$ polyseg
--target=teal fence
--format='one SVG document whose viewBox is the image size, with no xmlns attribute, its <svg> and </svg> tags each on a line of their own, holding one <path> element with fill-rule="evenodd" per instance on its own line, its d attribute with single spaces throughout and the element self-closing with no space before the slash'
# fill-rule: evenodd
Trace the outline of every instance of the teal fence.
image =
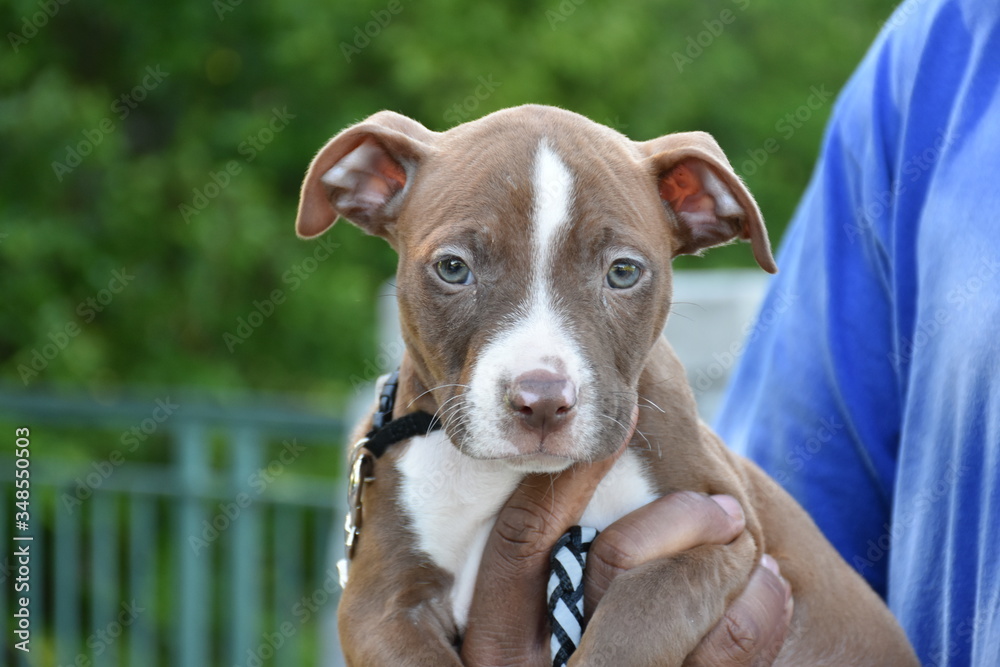
<svg viewBox="0 0 1000 667">
<path fill-rule="evenodd" d="M 341 537 L 341 471 L 343 424 L 340 419 L 280 405 L 282 400 L 244 400 L 222 404 L 200 399 L 180 399 L 170 392 L 145 400 L 106 400 L 89 397 L 40 395 L 0 390 L 0 537 L 5 545 L 0 560 L 0 615 L 10 627 L 0 638 L 0 662 L 11 665 L 175 665 L 182 666 L 339 665 L 333 614 L 339 590 L 333 565 Z M 14 470 L 15 428 L 30 428 L 30 521 L 26 532 L 15 525 Z M 19 572 L 13 549 L 30 543 L 30 654 L 15 649 L 15 610 Z M 14 542 L 14 534 L 33 540 Z"/>
</svg>

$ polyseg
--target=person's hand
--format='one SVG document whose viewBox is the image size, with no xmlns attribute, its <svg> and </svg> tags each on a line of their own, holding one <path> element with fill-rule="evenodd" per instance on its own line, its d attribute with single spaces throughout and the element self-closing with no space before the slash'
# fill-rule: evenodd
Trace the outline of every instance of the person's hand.
<svg viewBox="0 0 1000 667">
<path fill-rule="evenodd" d="M 793 600 L 789 584 L 780 574 L 777 563 L 766 554 L 751 576 L 746 589 L 731 603 L 723 618 L 705 637 L 685 663 L 685 667 L 769 667 L 777 657 L 786 639 L 793 611 Z"/>
<path fill-rule="evenodd" d="M 743 511 L 735 499 L 727 495 L 708 496 L 691 492 L 681 492 L 660 498 L 615 522 L 597 537 L 588 555 L 584 584 L 585 598 L 585 618 L 589 616 L 617 575 L 647 562 L 671 556 L 705 544 L 727 544 L 736 538 L 745 528 Z M 772 664 L 783 645 L 790 623 L 793 607 L 790 585 L 781 577 L 776 561 L 766 554 L 753 572 L 746 588 L 730 605 L 722 619 L 706 636 L 685 662 L 686 667 L 724 667 L 749 665 L 764 667 Z"/>
<path fill-rule="evenodd" d="M 578 521 L 603 475 L 613 466 L 614 458 L 586 466 L 575 466 L 554 479 L 547 475 L 529 475 L 503 508 L 486 545 L 462 647 L 462 660 L 467 665 L 551 665 L 545 594 L 551 549 L 560 536 Z M 590 551 L 585 577 L 585 609 L 589 615 L 617 575 L 651 560 L 667 557 L 704 544 L 727 544 L 744 530 L 743 514 L 737 502 L 729 496 L 710 497 L 686 491 L 665 496 L 615 522 L 599 535 Z M 777 655 L 787 633 L 792 607 L 790 591 L 773 560 L 765 558 L 763 565 L 756 568 L 746 589 L 730 606 L 722 620 L 703 640 L 685 664 L 717 666 L 769 665 Z"/>
</svg>

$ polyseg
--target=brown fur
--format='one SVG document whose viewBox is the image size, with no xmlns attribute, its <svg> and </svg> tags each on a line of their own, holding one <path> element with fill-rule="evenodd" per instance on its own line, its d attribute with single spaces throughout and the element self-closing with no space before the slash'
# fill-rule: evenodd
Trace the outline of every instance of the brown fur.
<svg viewBox="0 0 1000 667">
<path fill-rule="evenodd" d="M 631 447 L 640 452 L 660 494 L 682 490 L 733 495 L 745 509 L 747 530 L 729 546 L 703 546 L 675 557 L 643 565 L 617 577 L 596 610 L 573 662 L 630 665 L 680 665 L 743 588 L 763 552 L 773 555 L 792 587 L 796 603 L 791 633 L 775 665 L 916 665 L 916 660 L 903 633 L 884 604 L 828 544 L 805 512 L 755 465 L 734 455 L 700 420 L 682 367 L 661 335 L 671 301 L 671 258 L 736 238 L 747 239 L 764 270 L 776 271 L 758 208 L 712 138 L 702 133 L 674 134 L 640 144 L 564 110 L 531 106 L 501 112 L 439 134 L 391 112 L 382 112 L 336 136 L 316 157 L 304 183 L 297 229 L 306 238 L 323 233 L 341 213 L 367 231 L 385 237 L 401 255 L 397 280 L 402 331 L 406 346 L 396 410 L 433 412 L 462 393 L 477 353 L 495 332 L 484 324 L 509 318 L 527 290 L 533 187 L 527 166 L 543 136 L 574 174 L 573 226 L 558 245 L 559 267 L 551 275 L 553 293 L 558 295 L 599 376 L 599 395 L 580 396 L 624 424 L 640 399 L 663 410 L 642 410 Z M 447 601 L 452 578 L 415 548 L 416 538 L 400 518 L 398 457 L 406 445 L 401 443 L 378 462 L 375 481 L 365 490 L 362 534 L 339 612 L 342 643 L 350 665 L 461 664 L 453 647 L 460 638 Z M 648 265 L 646 281 L 627 291 L 609 293 L 591 279 L 588 267 L 601 265 L 608 247 L 638 248 Z M 477 270 L 477 283 L 464 289 L 445 287 L 429 270 L 443 245 L 465 248 Z M 736 199 L 731 210 L 715 199 L 710 224 L 698 223 L 704 199 L 684 200 L 693 173 L 713 174 Z M 579 458 L 604 458 L 617 448 L 621 436 L 609 419 L 595 450 L 577 452 Z M 321 182 L 321 178 L 355 151 L 369 151 L 368 166 Z M 447 434 L 459 448 L 469 438 L 462 420 L 446 420 Z M 556 435 L 552 451 L 574 451 Z"/>
</svg>

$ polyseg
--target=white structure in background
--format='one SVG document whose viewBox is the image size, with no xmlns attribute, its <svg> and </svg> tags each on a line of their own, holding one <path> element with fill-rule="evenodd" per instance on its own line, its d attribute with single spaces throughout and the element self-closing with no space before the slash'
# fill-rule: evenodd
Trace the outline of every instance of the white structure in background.
<svg viewBox="0 0 1000 667">
<path fill-rule="evenodd" d="M 674 298 L 665 334 L 684 365 L 704 420 L 711 423 L 719 407 L 731 372 L 743 349 L 745 338 L 753 325 L 770 276 L 759 270 L 710 270 L 706 271 L 678 271 L 674 273 Z"/>
</svg>

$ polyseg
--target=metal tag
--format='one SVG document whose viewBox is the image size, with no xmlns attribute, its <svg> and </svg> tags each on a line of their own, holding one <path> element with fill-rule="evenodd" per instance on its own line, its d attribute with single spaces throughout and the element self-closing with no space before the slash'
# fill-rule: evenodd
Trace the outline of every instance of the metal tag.
<svg viewBox="0 0 1000 667">
<path fill-rule="evenodd" d="M 350 560 L 353 558 L 362 525 L 362 495 L 365 484 L 374 480 L 373 472 L 375 457 L 365 446 L 369 439 L 363 438 L 352 447 L 351 462 L 351 469 L 348 488 L 348 511 L 345 518 L 345 559 L 337 565 L 342 585 L 346 584 Z"/>
</svg>

